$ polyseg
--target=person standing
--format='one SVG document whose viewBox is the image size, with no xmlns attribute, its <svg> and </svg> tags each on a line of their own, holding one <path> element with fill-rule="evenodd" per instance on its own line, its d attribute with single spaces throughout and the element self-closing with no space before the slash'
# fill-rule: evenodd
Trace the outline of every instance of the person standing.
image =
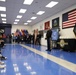
<svg viewBox="0 0 76 75">
<path fill-rule="evenodd" d="M 52 31 L 50 27 L 49 26 L 46 34 L 47 44 L 47 50 L 45 51 L 51 51 L 51 42 L 50 44 L 51 39 Z"/>
<path fill-rule="evenodd" d="M 35 29 L 33 32 L 33 44 L 35 44 Z"/>
<path fill-rule="evenodd" d="M 76 22 L 73 30 L 73 31 L 76 37 Z"/>
</svg>

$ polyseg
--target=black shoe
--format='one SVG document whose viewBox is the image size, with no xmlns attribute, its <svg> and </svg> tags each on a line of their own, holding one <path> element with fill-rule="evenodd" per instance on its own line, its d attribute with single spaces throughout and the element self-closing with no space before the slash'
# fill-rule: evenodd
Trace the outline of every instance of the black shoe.
<svg viewBox="0 0 76 75">
<path fill-rule="evenodd" d="M 48 51 L 52 51 L 49 49 L 45 50 Z"/>
<path fill-rule="evenodd" d="M 6 60 L 8 58 L 3 56 L 2 55 L 1 60 Z"/>
</svg>

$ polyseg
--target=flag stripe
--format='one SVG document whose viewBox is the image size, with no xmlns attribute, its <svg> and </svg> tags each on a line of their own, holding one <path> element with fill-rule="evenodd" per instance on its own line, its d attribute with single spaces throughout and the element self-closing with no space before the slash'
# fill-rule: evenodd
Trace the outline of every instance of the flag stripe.
<svg viewBox="0 0 76 75">
<path fill-rule="evenodd" d="M 76 16 L 72 16 L 74 17 L 69 17 L 68 20 L 75 19 L 76 19 Z"/>
<path fill-rule="evenodd" d="M 71 23 L 74 22 L 75 24 L 76 20 L 76 19 L 74 20 L 72 20 L 63 22 L 63 24 L 67 23 Z"/>
<path fill-rule="evenodd" d="M 72 25 L 76 23 L 71 23 L 69 24 L 64 24 L 64 26 Z"/>
<path fill-rule="evenodd" d="M 73 25 L 68 25 L 70 26 L 74 26 L 76 24 L 71 24 Z M 66 24 L 64 27 L 68 27 Z"/>
<path fill-rule="evenodd" d="M 76 24 L 71 24 L 73 25 L 68 25 L 70 26 L 74 26 Z M 68 27 L 66 24 L 64 27 Z"/>
<path fill-rule="evenodd" d="M 64 26 L 69 26 L 70 25 L 75 26 L 72 24 L 75 24 L 75 21 L 71 22 L 67 22 L 69 23 L 64 22 L 63 25 Z"/>
<path fill-rule="evenodd" d="M 75 13 L 71 15 L 68 15 L 68 17 L 71 17 L 76 16 L 76 13 Z"/>
<path fill-rule="evenodd" d="M 76 13 L 76 10 L 73 11 L 69 13 L 68 14 L 70 15 Z"/>
<path fill-rule="evenodd" d="M 70 26 L 74 26 L 76 24 L 69 24 L 68 26 L 66 25 L 64 25 L 64 27 L 67 26 L 66 27 Z"/>
<path fill-rule="evenodd" d="M 73 25 L 76 23 L 71 23 L 66 25 L 65 23 L 64 26 Z"/>
</svg>

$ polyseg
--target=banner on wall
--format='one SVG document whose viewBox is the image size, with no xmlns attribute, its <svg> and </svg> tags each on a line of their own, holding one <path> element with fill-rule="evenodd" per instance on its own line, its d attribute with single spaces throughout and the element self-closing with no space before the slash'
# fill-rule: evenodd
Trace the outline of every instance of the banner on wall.
<svg viewBox="0 0 76 75">
<path fill-rule="evenodd" d="M 63 14 L 62 17 L 62 28 L 67 28 L 75 26 L 76 20 L 76 9 L 72 10 L 68 12 Z"/>
<path fill-rule="evenodd" d="M 50 21 L 48 21 L 44 23 L 44 30 L 47 30 L 50 26 Z"/>
<path fill-rule="evenodd" d="M 52 28 L 59 28 L 59 17 L 54 19 L 52 21 Z"/>
</svg>

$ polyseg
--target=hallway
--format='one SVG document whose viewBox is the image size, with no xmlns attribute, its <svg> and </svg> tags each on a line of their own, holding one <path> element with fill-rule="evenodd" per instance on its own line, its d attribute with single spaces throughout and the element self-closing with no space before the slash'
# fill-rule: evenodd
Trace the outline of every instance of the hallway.
<svg viewBox="0 0 76 75">
<path fill-rule="evenodd" d="M 3 50 L 2 48 L 2 54 L 7 57 L 7 60 L 4 61 L 6 65 L 6 68 L 4 69 L 0 69 L 0 75 L 76 75 L 76 53 L 66 52 L 58 50 L 54 50 L 54 48 L 50 53 L 49 51 L 45 51 L 46 49 L 46 47 L 44 46 L 36 46 L 29 44 L 24 45 L 20 44 L 21 45 L 15 44 L 7 44 Z"/>
</svg>

